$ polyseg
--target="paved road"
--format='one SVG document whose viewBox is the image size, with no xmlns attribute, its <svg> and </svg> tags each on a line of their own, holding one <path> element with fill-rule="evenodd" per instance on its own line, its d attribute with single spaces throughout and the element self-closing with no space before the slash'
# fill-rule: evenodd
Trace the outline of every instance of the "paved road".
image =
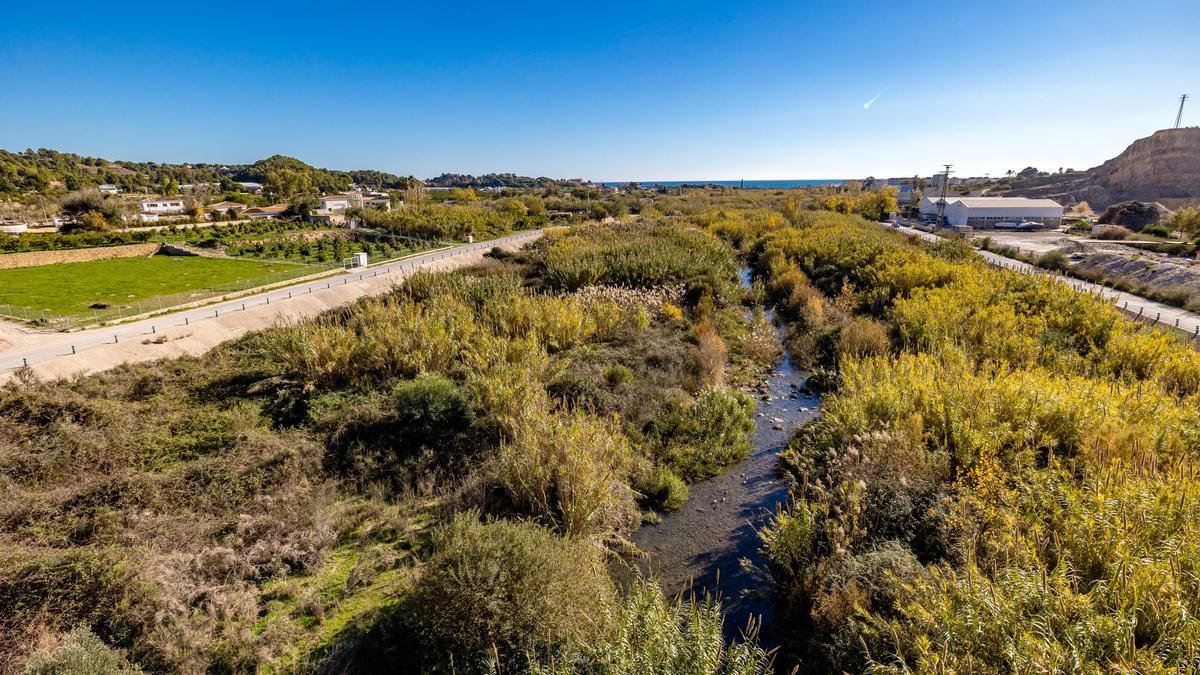
<svg viewBox="0 0 1200 675">
<path fill-rule="evenodd" d="M 458 259 L 501 245 L 514 245 L 539 238 L 543 232 L 539 230 L 419 255 L 382 266 L 362 269 L 327 278 L 274 289 L 222 302 L 128 323 L 68 333 L 34 331 L 31 338 L 0 353 L 0 381 L 21 368 L 79 355 L 79 364 L 85 363 L 87 350 L 104 351 L 106 359 L 115 351 L 138 351 L 149 340 L 175 338 L 187 331 L 204 332 L 205 324 L 229 323 L 231 329 L 246 332 L 248 323 L 258 323 L 265 327 L 278 318 L 311 314 L 315 306 L 323 309 L 338 305 L 355 298 L 382 292 L 419 268 L 445 268 Z M 243 315 L 248 321 L 237 321 Z"/>
<path fill-rule="evenodd" d="M 1151 323 L 1159 323 L 1179 330 L 1193 336 L 1200 336 L 1200 315 L 1183 309 L 1089 282 L 1050 273 L 1033 265 L 1006 257 L 992 252 L 979 250 L 979 254 L 992 265 L 1028 274 L 1050 276 L 1078 291 L 1096 294 L 1112 300 L 1117 307 L 1134 317 L 1139 317 Z M 926 241 L 934 242 L 944 239 L 933 234 L 905 226 L 895 228 L 906 234 L 915 235 Z"/>
</svg>

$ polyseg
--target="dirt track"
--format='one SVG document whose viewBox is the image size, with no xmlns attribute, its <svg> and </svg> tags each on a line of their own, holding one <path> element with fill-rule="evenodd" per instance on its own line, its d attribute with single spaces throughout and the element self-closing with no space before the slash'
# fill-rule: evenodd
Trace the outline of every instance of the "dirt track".
<svg viewBox="0 0 1200 675">
<path fill-rule="evenodd" d="M 121 364 L 203 353 L 221 343 L 284 321 L 312 317 L 330 309 L 346 305 L 363 297 L 385 293 L 404 279 L 419 271 L 447 271 L 478 263 L 494 245 L 515 251 L 542 236 L 540 230 L 497 240 L 452 249 L 443 253 L 428 254 L 381 268 L 362 270 L 327 281 L 323 280 L 275 290 L 227 302 L 127 324 L 72 333 L 26 332 L 10 325 L 0 332 L 13 346 L 0 352 L 0 382 L 7 381 L 27 363 L 30 372 L 45 379 L 102 371 Z"/>
</svg>

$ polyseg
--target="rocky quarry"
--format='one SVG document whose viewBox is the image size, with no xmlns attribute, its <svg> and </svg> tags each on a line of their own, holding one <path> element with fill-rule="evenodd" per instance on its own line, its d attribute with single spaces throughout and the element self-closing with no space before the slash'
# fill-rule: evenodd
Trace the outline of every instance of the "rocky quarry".
<svg viewBox="0 0 1200 675">
<path fill-rule="evenodd" d="M 1118 156 L 1088 170 L 1038 176 L 1023 176 L 1015 181 L 1005 195 L 1055 199 L 1064 204 L 1072 204 L 1085 201 L 1098 212 L 1118 202 L 1133 200 L 1147 202 L 1159 202 L 1173 209 L 1200 202 L 1200 126 L 1157 131 L 1149 137 L 1137 140 Z"/>
</svg>

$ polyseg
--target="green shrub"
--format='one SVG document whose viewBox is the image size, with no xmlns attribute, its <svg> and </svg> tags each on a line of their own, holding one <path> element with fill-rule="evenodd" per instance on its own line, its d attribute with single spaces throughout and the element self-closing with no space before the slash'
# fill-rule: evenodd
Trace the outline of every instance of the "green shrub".
<svg viewBox="0 0 1200 675">
<path fill-rule="evenodd" d="M 568 369 L 557 375 L 547 386 L 547 390 L 551 396 L 566 403 L 571 407 L 596 410 L 609 410 L 614 404 L 615 400 L 614 393 L 611 388 L 605 386 L 605 382 L 593 374 L 572 369 Z"/>
<path fill-rule="evenodd" d="M 743 458 L 749 453 L 751 435 L 754 429 L 753 402 L 747 395 L 722 387 L 708 387 L 693 400 L 678 400 L 666 417 L 659 422 L 655 431 L 661 444 L 659 452 L 661 459 L 679 475 L 688 480 L 695 480 L 716 475 L 727 465 Z"/>
<path fill-rule="evenodd" d="M 637 378 L 632 370 L 625 366 L 620 364 L 616 364 L 606 369 L 604 375 L 605 380 L 610 384 L 615 386 L 632 382 Z"/>
<path fill-rule="evenodd" d="M 612 285 L 648 288 L 673 285 L 692 280 L 698 292 L 702 287 L 719 303 L 736 283 L 736 264 L 727 246 L 706 232 L 677 226 L 658 225 L 654 226 L 617 224 L 576 228 L 567 234 L 548 238 L 540 244 L 542 253 L 539 263 L 543 284 L 552 289 L 572 290 L 591 285 Z"/>
<path fill-rule="evenodd" d="M 579 670 L 624 675 L 655 674 L 674 675 L 767 675 L 773 672 L 771 657 L 755 644 L 756 634 L 752 631 L 745 641 L 727 645 L 723 637 L 721 605 L 711 598 L 682 600 L 671 603 L 654 582 L 638 580 L 632 585 L 615 615 L 615 635 L 605 641 L 593 646 Z M 553 672 L 543 664 L 532 672 L 547 673 Z"/>
<path fill-rule="evenodd" d="M 1183 233 L 1184 237 L 1193 237 L 1200 229 L 1200 208 L 1194 207 L 1186 207 L 1178 210 L 1171 216 L 1169 223 L 1172 229 Z"/>
<path fill-rule="evenodd" d="M 433 534 L 433 554 L 422 564 L 419 575 L 406 602 L 412 630 L 434 663 L 452 664 L 460 672 L 482 672 L 497 659 L 502 672 L 521 672 L 528 660 L 569 662 L 589 644 L 597 642 L 609 629 L 608 618 L 616 598 L 600 549 L 585 540 L 560 538 L 537 525 L 507 521 L 480 522 L 474 514 L 462 514 Z"/>
<path fill-rule="evenodd" d="M 395 422 L 404 442 L 420 446 L 429 446 L 466 433 L 473 421 L 471 403 L 463 391 L 453 381 L 438 375 L 423 375 L 413 380 L 401 382 L 392 391 L 391 400 L 395 413 Z"/>
<path fill-rule="evenodd" d="M 51 651 L 36 653 L 25 666 L 24 675 L 123 675 L 141 671 L 128 665 L 120 654 L 108 646 L 85 627 L 80 627 L 69 633 L 64 640 Z"/>
<path fill-rule="evenodd" d="M 635 476 L 633 487 L 642 496 L 644 504 L 649 507 L 670 511 L 678 510 L 685 504 L 688 496 L 688 488 L 686 483 L 668 467 L 661 465 L 656 465 Z"/>
<path fill-rule="evenodd" d="M 1065 253 L 1061 250 L 1055 249 L 1041 254 L 1037 259 L 1035 264 L 1041 268 L 1053 271 L 1065 271 L 1069 266 L 1069 262 Z"/>
<path fill-rule="evenodd" d="M 399 492 L 417 481 L 427 482 L 436 476 L 455 476 L 483 443 L 480 430 L 475 428 L 473 406 L 467 394 L 449 379 L 436 375 L 425 375 L 396 384 L 388 396 L 381 393 L 347 394 L 341 392 L 317 397 L 313 404 L 316 427 L 327 434 L 326 467 L 361 485 L 380 484 Z"/>
</svg>

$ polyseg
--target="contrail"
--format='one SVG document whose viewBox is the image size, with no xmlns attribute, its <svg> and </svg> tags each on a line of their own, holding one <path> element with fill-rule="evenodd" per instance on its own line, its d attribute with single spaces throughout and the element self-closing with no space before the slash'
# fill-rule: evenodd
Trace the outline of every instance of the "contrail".
<svg viewBox="0 0 1200 675">
<path fill-rule="evenodd" d="M 869 110 L 872 105 L 886 92 L 889 87 L 884 87 L 883 89 L 870 99 L 866 102 L 863 105 L 864 110 Z"/>
</svg>

